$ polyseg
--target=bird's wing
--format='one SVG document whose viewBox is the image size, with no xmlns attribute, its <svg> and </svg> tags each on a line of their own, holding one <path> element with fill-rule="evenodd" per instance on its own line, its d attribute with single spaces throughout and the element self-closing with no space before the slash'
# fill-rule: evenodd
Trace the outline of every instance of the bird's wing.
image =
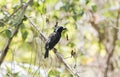
<svg viewBox="0 0 120 77">
<path fill-rule="evenodd" d="M 55 32 L 51 34 L 48 38 L 47 42 L 51 43 L 55 42 L 55 41 L 58 37 L 57 32 L 56 34 Z"/>
<path fill-rule="evenodd" d="M 50 48 L 50 49 L 54 47 L 57 43 L 59 41 L 60 37 L 59 33 L 54 32 L 54 33 L 51 34 L 48 38 L 46 44 L 46 48 Z"/>
</svg>

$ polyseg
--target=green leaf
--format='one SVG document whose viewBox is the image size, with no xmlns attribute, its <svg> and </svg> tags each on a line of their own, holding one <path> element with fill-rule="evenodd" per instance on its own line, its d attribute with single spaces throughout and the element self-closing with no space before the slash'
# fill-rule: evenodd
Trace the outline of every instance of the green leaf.
<svg viewBox="0 0 120 77">
<path fill-rule="evenodd" d="M 25 29 L 25 24 L 23 22 L 20 27 L 21 31 L 24 29 Z"/>
<path fill-rule="evenodd" d="M 3 27 L 5 24 L 2 22 L 0 22 L 0 27 Z M 1 19 L 1 21 L 2 21 L 2 20 Z"/>
<path fill-rule="evenodd" d="M 10 38 L 12 33 L 10 33 L 12 32 L 8 29 L 7 28 L 5 32 L 7 37 Z"/>
<path fill-rule="evenodd" d="M 51 69 L 48 74 L 48 76 L 52 77 L 53 76 L 59 77 L 60 73 L 59 71 L 55 69 Z"/>
<path fill-rule="evenodd" d="M 83 16 L 84 12 L 84 10 L 81 10 L 80 12 L 80 16 Z"/>
<path fill-rule="evenodd" d="M 28 33 L 26 30 L 24 33 L 23 31 L 22 38 L 24 41 L 25 41 L 27 37 Z"/>
<path fill-rule="evenodd" d="M 19 72 L 17 72 L 13 74 L 15 76 L 13 77 L 18 77 L 19 76 Z"/>
<path fill-rule="evenodd" d="M 27 17 L 25 15 L 23 19 L 25 22 L 27 19 Z"/>
<path fill-rule="evenodd" d="M 97 7 L 98 6 L 94 5 L 93 4 L 92 9 L 95 13 L 97 11 Z"/>
<path fill-rule="evenodd" d="M 76 14 L 75 16 L 74 14 L 73 18 L 76 22 L 78 16 Z"/>
<path fill-rule="evenodd" d="M 85 0 L 85 1 L 86 6 L 89 2 L 89 0 Z"/>
<path fill-rule="evenodd" d="M 117 39 L 116 43 L 119 47 L 120 45 L 120 41 L 118 40 Z"/>
<path fill-rule="evenodd" d="M 73 42 L 69 42 L 67 45 L 67 46 L 72 47 L 76 46 L 75 45 Z"/>
</svg>

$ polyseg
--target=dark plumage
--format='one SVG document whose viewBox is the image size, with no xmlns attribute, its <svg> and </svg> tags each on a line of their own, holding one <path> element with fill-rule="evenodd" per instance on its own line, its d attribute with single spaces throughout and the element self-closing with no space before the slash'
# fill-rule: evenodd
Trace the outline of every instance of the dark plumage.
<svg viewBox="0 0 120 77">
<path fill-rule="evenodd" d="M 66 30 L 66 28 L 64 28 L 61 26 L 56 26 L 53 33 L 49 36 L 46 42 L 45 47 L 45 51 L 46 49 L 45 53 L 44 58 L 47 58 L 49 55 L 49 49 L 50 51 L 53 47 L 54 49 L 54 46 L 57 44 L 61 37 L 61 32 L 64 30 Z"/>
</svg>

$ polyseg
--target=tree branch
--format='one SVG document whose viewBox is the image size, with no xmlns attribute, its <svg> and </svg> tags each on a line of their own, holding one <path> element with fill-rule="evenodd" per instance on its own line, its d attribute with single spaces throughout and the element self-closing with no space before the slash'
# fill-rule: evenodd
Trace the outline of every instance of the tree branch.
<svg viewBox="0 0 120 77">
<path fill-rule="evenodd" d="M 11 37 L 9 38 L 1 54 L 0 59 L 0 65 L 1 65 L 7 53 L 11 42 L 13 38 L 17 33 L 20 25 L 22 24 L 25 11 L 27 7 L 31 2 L 33 0 L 28 0 L 28 2 L 23 5 L 22 12 L 21 12 L 19 17 L 18 20 L 19 23 L 17 24 L 13 32 L 12 33 Z"/>
<path fill-rule="evenodd" d="M 106 64 L 105 62 L 106 66 L 104 73 L 104 77 L 109 77 L 107 76 L 110 66 L 111 68 L 111 59 L 113 55 L 115 48 L 115 43 L 117 39 L 117 35 L 119 28 L 118 30 L 119 24 L 120 12 L 118 9 L 118 14 L 116 20 L 116 25 L 114 26 L 113 24 L 112 28 L 113 26 L 112 31 L 114 31 L 113 34 L 115 35 L 111 35 L 109 34 L 107 38 L 106 36 L 106 38 L 107 40 L 104 45 L 105 47 L 105 49 L 108 54 L 106 60 Z M 91 10 L 90 12 L 92 15 L 92 21 L 90 21 L 90 22 L 95 30 L 98 32 L 99 41 L 100 43 L 103 41 L 101 41 L 103 37 L 103 35 L 101 35 L 100 30 L 100 29 L 96 23 L 95 25 L 95 19 L 94 14 Z M 111 36 L 110 38 L 109 35 L 110 36 Z M 108 45 L 109 43 L 109 47 Z M 107 29 L 108 29 L 108 28 L 107 27 Z M 106 30 L 106 29 L 105 28 L 105 30 Z M 108 31 L 107 30 L 107 32 L 108 32 Z M 111 31 L 111 33 L 112 33 L 112 32 Z M 104 32 L 104 34 L 105 34 L 105 33 Z M 101 37 L 102 37 L 102 38 L 101 39 Z M 111 39 L 112 38 L 112 41 Z M 108 44 L 107 45 L 107 43 L 108 43 Z"/>
<path fill-rule="evenodd" d="M 76 74 L 73 69 L 66 63 L 63 57 L 60 53 L 57 52 L 57 49 L 53 48 L 53 51 L 61 62 L 64 64 L 68 71 L 70 71 L 73 76 L 80 77 L 77 72 Z M 40 34 L 39 37 L 45 42 L 47 39 L 38 27 L 27 15 L 25 15 L 29 21 Z"/>
<path fill-rule="evenodd" d="M 107 66 L 104 73 L 104 77 L 108 77 L 107 74 L 108 74 L 109 68 L 111 64 L 111 59 L 113 55 L 115 48 L 115 43 L 117 39 L 117 37 L 118 29 L 114 28 L 115 33 L 114 31 L 113 41 L 112 45 L 108 48 L 110 49 L 106 48 L 107 51 L 109 51 L 108 54 L 107 61 L 106 62 Z M 116 20 L 116 26 L 114 27 L 118 27 L 119 25 L 120 11 L 118 9 L 118 14 Z"/>
</svg>

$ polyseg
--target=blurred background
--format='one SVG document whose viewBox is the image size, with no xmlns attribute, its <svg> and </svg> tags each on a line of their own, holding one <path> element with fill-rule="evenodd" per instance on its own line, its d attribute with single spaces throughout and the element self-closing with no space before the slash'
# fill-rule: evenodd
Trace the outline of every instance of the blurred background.
<svg viewBox="0 0 120 77">
<path fill-rule="evenodd" d="M 52 50 L 51 50 L 49 54 L 49 58 L 45 59 L 44 58 L 45 48 L 44 50 L 45 43 L 39 35 L 39 29 L 47 38 L 53 31 L 56 23 L 57 21 L 59 26 L 67 27 L 67 31 L 62 32 L 62 36 L 60 41 L 59 42 L 55 47 L 62 56 L 66 62 L 72 69 L 73 71 L 79 75 L 79 77 L 119 77 L 120 75 L 120 29 L 119 25 L 120 25 L 119 19 L 120 15 L 120 0 L 33 0 L 28 6 L 26 10 L 25 11 L 25 15 L 28 16 L 24 18 L 23 22 L 20 26 L 17 33 L 12 39 L 11 43 L 10 43 L 8 51 L 3 62 L 0 67 L 0 77 L 74 77 L 71 72 L 68 71 L 64 65 L 56 56 Z M 22 10 L 22 6 L 28 1 L 26 0 L 0 0 L 0 53 L 2 53 L 8 40 L 11 39 L 12 34 L 14 30 L 17 26 L 15 25 L 19 23 L 18 19 L 20 18 L 20 14 Z M 36 26 L 37 24 L 37 28 L 31 24 L 31 20 Z"/>
</svg>

